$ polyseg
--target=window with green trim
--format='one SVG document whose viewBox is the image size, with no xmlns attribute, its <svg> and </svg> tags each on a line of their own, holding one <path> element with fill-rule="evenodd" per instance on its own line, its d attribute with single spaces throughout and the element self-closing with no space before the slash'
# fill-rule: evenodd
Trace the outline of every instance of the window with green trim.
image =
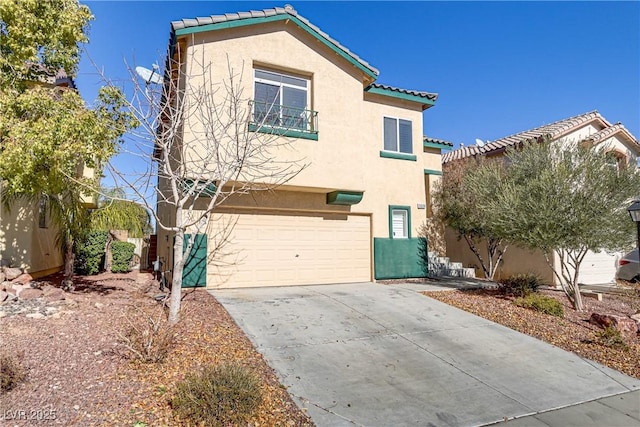
<svg viewBox="0 0 640 427">
<path fill-rule="evenodd" d="M 412 123 L 410 120 L 388 117 L 383 117 L 384 150 L 386 151 L 402 153 L 408 154 L 412 154 L 413 149 L 412 134 Z"/>
<path fill-rule="evenodd" d="M 395 239 L 406 239 L 410 238 L 410 208 L 407 206 L 389 206 L 389 230 L 390 238 Z"/>
<path fill-rule="evenodd" d="M 309 95 L 310 81 L 307 79 L 270 71 L 254 69 L 254 121 L 263 125 L 283 127 L 289 129 L 307 131 L 310 123 L 307 111 L 309 103 Z"/>
</svg>

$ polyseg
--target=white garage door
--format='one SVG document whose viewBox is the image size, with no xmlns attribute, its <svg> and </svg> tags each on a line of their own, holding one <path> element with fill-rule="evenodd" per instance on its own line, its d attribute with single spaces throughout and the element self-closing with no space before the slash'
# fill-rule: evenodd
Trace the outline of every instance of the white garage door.
<svg viewBox="0 0 640 427">
<path fill-rule="evenodd" d="M 609 284 L 614 282 L 617 261 L 621 256 L 621 254 L 610 254 L 604 251 L 597 253 L 590 251 L 588 251 L 581 265 L 579 276 L 578 283 L 589 285 L 604 284 Z"/>
<path fill-rule="evenodd" d="M 235 265 L 216 265 L 215 261 L 209 263 L 207 282 L 209 287 L 244 287 L 342 283 L 369 281 L 371 277 L 370 234 L 370 219 L 366 216 L 303 216 L 281 215 L 244 214 L 240 215 L 225 215 L 212 218 L 211 229 L 216 230 L 216 223 L 228 223 L 231 218 L 238 219 L 223 251 L 229 254 L 225 260 Z M 209 249 L 213 248 L 215 238 L 210 238 Z"/>
</svg>

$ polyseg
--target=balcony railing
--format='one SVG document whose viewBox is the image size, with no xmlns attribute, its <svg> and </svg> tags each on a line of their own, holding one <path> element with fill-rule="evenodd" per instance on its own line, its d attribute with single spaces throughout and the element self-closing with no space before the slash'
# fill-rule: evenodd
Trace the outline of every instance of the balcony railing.
<svg viewBox="0 0 640 427">
<path fill-rule="evenodd" d="M 263 129 L 267 128 L 276 133 L 280 130 L 285 136 L 288 132 L 318 134 L 318 112 L 316 111 L 265 102 L 260 102 L 251 100 L 249 103 L 252 113 L 250 125 L 258 129 Z"/>
</svg>

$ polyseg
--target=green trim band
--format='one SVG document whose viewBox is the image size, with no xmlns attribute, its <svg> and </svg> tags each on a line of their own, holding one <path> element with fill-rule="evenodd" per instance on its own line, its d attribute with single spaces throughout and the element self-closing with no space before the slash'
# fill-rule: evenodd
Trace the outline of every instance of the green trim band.
<svg viewBox="0 0 640 427">
<path fill-rule="evenodd" d="M 183 28 L 175 31 L 176 36 L 180 36 L 209 31 L 224 29 L 229 29 L 257 24 L 273 22 L 290 20 L 302 29 L 339 55 L 374 80 L 377 78 L 377 74 L 373 71 L 369 69 L 344 51 L 328 40 L 315 30 L 296 17 L 288 14 L 283 14 L 266 17 L 248 18 L 209 24 L 200 26 Z"/>
<path fill-rule="evenodd" d="M 373 87 L 364 88 L 366 92 L 399 99 L 415 102 L 425 105 L 431 106 L 435 105 L 435 101 L 430 100 L 426 98 L 414 95 L 399 92 L 388 89 L 385 89 Z"/>
<path fill-rule="evenodd" d="M 332 205 L 341 205 L 350 206 L 358 203 L 362 200 L 363 196 L 363 192 L 343 191 L 335 191 L 333 192 L 327 193 L 326 203 Z"/>
<path fill-rule="evenodd" d="M 427 175 L 435 175 L 442 176 L 442 171 L 435 170 L 429 169 L 424 169 L 424 174 Z"/>
<path fill-rule="evenodd" d="M 194 192 L 197 197 L 212 197 L 216 194 L 217 188 L 215 183 L 211 181 L 208 185 L 206 181 L 201 180 L 197 182 L 197 187 L 201 187 L 195 189 Z M 189 192 L 196 182 L 195 180 L 189 179 L 185 179 L 184 182 L 185 189 Z"/>
<path fill-rule="evenodd" d="M 447 150 L 451 150 L 452 148 L 451 146 L 444 144 L 435 143 L 431 142 L 423 142 L 423 146 L 427 148 L 433 148 Z"/>
<path fill-rule="evenodd" d="M 394 240 L 393 231 L 393 219 L 392 210 L 403 210 L 407 211 L 407 239 L 411 239 L 411 210 L 410 206 L 398 205 L 389 205 L 388 210 L 389 232 L 389 238 Z"/>
<path fill-rule="evenodd" d="M 414 161 L 418 160 L 416 155 L 403 153 L 393 152 L 381 150 L 380 153 L 380 157 L 404 160 Z"/>
<path fill-rule="evenodd" d="M 260 126 L 251 123 L 247 125 L 250 132 L 256 132 L 270 134 L 275 134 L 280 136 L 296 138 L 313 140 L 318 141 L 318 132 L 309 132 L 286 129 L 264 125 Z"/>
</svg>

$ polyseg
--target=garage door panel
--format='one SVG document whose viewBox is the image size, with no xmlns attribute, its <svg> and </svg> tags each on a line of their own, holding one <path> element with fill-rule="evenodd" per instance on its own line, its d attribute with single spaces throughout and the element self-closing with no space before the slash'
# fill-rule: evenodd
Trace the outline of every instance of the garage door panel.
<svg viewBox="0 0 640 427">
<path fill-rule="evenodd" d="M 220 215 L 227 218 L 221 221 L 212 219 L 211 226 L 215 235 L 215 225 L 228 223 L 231 217 L 237 218 L 237 222 L 224 252 L 236 255 L 237 263 L 229 256 L 225 261 L 232 265 L 224 269 L 222 280 L 217 268 L 209 268 L 207 282 L 209 287 L 245 287 L 357 282 L 370 280 L 370 222 L 367 216 L 354 216 L 326 219 L 319 216 L 297 216 L 248 214 L 246 215 Z M 209 244 L 213 249 L 216 244 Z"/>
<path fill-rule="evenodd" d="M 596 253 L 597 252 L 588 251 L 583 260 L 580 269 L 578 281 L 580 283 L 589 285 L 602 284 L 608 284 L 614 282 L 615 278 L 616 264 L 617 260 L 621 257 L 622 253 L 608 253 L 604 251 Z"/>
</svg>

